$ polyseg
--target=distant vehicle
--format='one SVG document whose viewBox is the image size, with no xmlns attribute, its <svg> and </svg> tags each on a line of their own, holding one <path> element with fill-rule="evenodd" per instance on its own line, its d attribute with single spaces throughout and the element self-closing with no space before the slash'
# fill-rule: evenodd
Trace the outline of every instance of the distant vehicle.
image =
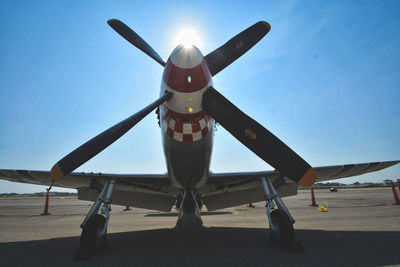
<svg viewBox="0 0 400 267">
<path fill-rule="evenodd" d="M 331 187 L 330 190 L 330 192 L 336 192 L 339 190 L 335 187 Z"/>
</svg>

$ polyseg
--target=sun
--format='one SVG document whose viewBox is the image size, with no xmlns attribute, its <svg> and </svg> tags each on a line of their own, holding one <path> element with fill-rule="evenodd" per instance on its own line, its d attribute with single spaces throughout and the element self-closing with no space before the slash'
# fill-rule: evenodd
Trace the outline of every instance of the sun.
<svg viewBox="0 0 400 267">
<path fill-rule="evenodd" d="M 182 29 L 178 31 L 174 40 L 174 46 L 176 46 L 180 44 L 182 44 L 186 47 L 190 47 L 190 46 L 194 45 L 197 47 L 201 47 L 202 45 L 202 40 L 200 36 L 196 30 L 192 28 L 182 28 Z"/>
</svg>

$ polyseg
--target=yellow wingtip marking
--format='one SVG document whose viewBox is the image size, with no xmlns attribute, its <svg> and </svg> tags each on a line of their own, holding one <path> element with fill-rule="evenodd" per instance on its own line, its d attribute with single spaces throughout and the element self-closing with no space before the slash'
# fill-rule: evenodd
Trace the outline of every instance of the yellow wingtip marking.
<svg viewBox="0 0 400 267">
<path fill-rule="evenodd" d="M 51 178 L 55 180 L 55 179 L 59 179 L 64 177 L 64 175 L 61 169 L 58 164 L 58 163 L 54 165 L 51 170 L 50 173 Z"/>
<path fill-rule="evenodd" d="M 303 186 L 310 186 L 315 183 L 316 179 L 316 173 L 314 169 L 312 168 L 310 168 L 297 183 Z"/>
</svg>

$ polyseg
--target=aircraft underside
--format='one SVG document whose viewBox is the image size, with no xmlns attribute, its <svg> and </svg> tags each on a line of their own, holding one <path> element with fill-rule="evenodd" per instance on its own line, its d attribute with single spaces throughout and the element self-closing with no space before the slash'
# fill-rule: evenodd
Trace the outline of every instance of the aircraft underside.
<svg viewBox="0 0 400 267">
<path fill-rule="evenodd" d="M 167 135 L 163 136 L 164 151 L 165 155 L 168 172 L 168 176 L 172 185 L 178 188 L 183 188 L 189 190 L 193 190 L 197 187 L 200 187 L 206 184 L 209 173 L 210 160 L 212 149 L 212 142 L 213 138 L 212 134 L 208 134 L 207 136 L 195 142 L 185 143 L 177 141 Z"/>
</svg>

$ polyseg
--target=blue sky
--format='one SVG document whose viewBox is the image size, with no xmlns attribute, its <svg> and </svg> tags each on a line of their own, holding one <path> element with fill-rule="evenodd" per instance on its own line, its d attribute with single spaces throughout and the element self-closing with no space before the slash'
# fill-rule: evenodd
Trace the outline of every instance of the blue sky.
<svg viewBox="0 0 400 267">
<path fill-rule="evenodd" d="M 123 39 L 106 24 L 109 18 L 119 18 L 137 32 L 166 60 L 173 49 L 176 36 L 184 27 L 194 29 L 200 36 L 199 47 L 205 56 L 241 31 L 260 20 L 268 21 L 273 26 L 269 34 L 251 50 L 214 78 L 214 86 L 239 107 L 275 134 L 313 166 L 320 166 L 400 159 L 400 16 L 400 1 L 284 1 L 245 1 L 235 4 L 231 1 L 179 1 L 164 3 L 157 1 L 0 1 L 0 168 L 13 169 L 49 170 L 54 163 L 83 143 L 109 127 L 139 110 L 157 98 L 161 81 L 162 67 Z M 164 173 L 166 169 L 156 117 L 153 112 L 118 141 L 77 170 L 84 171 L 126 173 Z M 214 172 L 266 170 L 271 168 L 227 133 L 220 126 L 216 134 L 211 168 Z M 378 173 L 342 180 L 342 182 L 375 181 L 400 178 L 400 167 L 396 166 Z M 36 186 L 0 181 L 0 192 L 31 192 L 44 191 L 45 186 Z"/>
</svg>

